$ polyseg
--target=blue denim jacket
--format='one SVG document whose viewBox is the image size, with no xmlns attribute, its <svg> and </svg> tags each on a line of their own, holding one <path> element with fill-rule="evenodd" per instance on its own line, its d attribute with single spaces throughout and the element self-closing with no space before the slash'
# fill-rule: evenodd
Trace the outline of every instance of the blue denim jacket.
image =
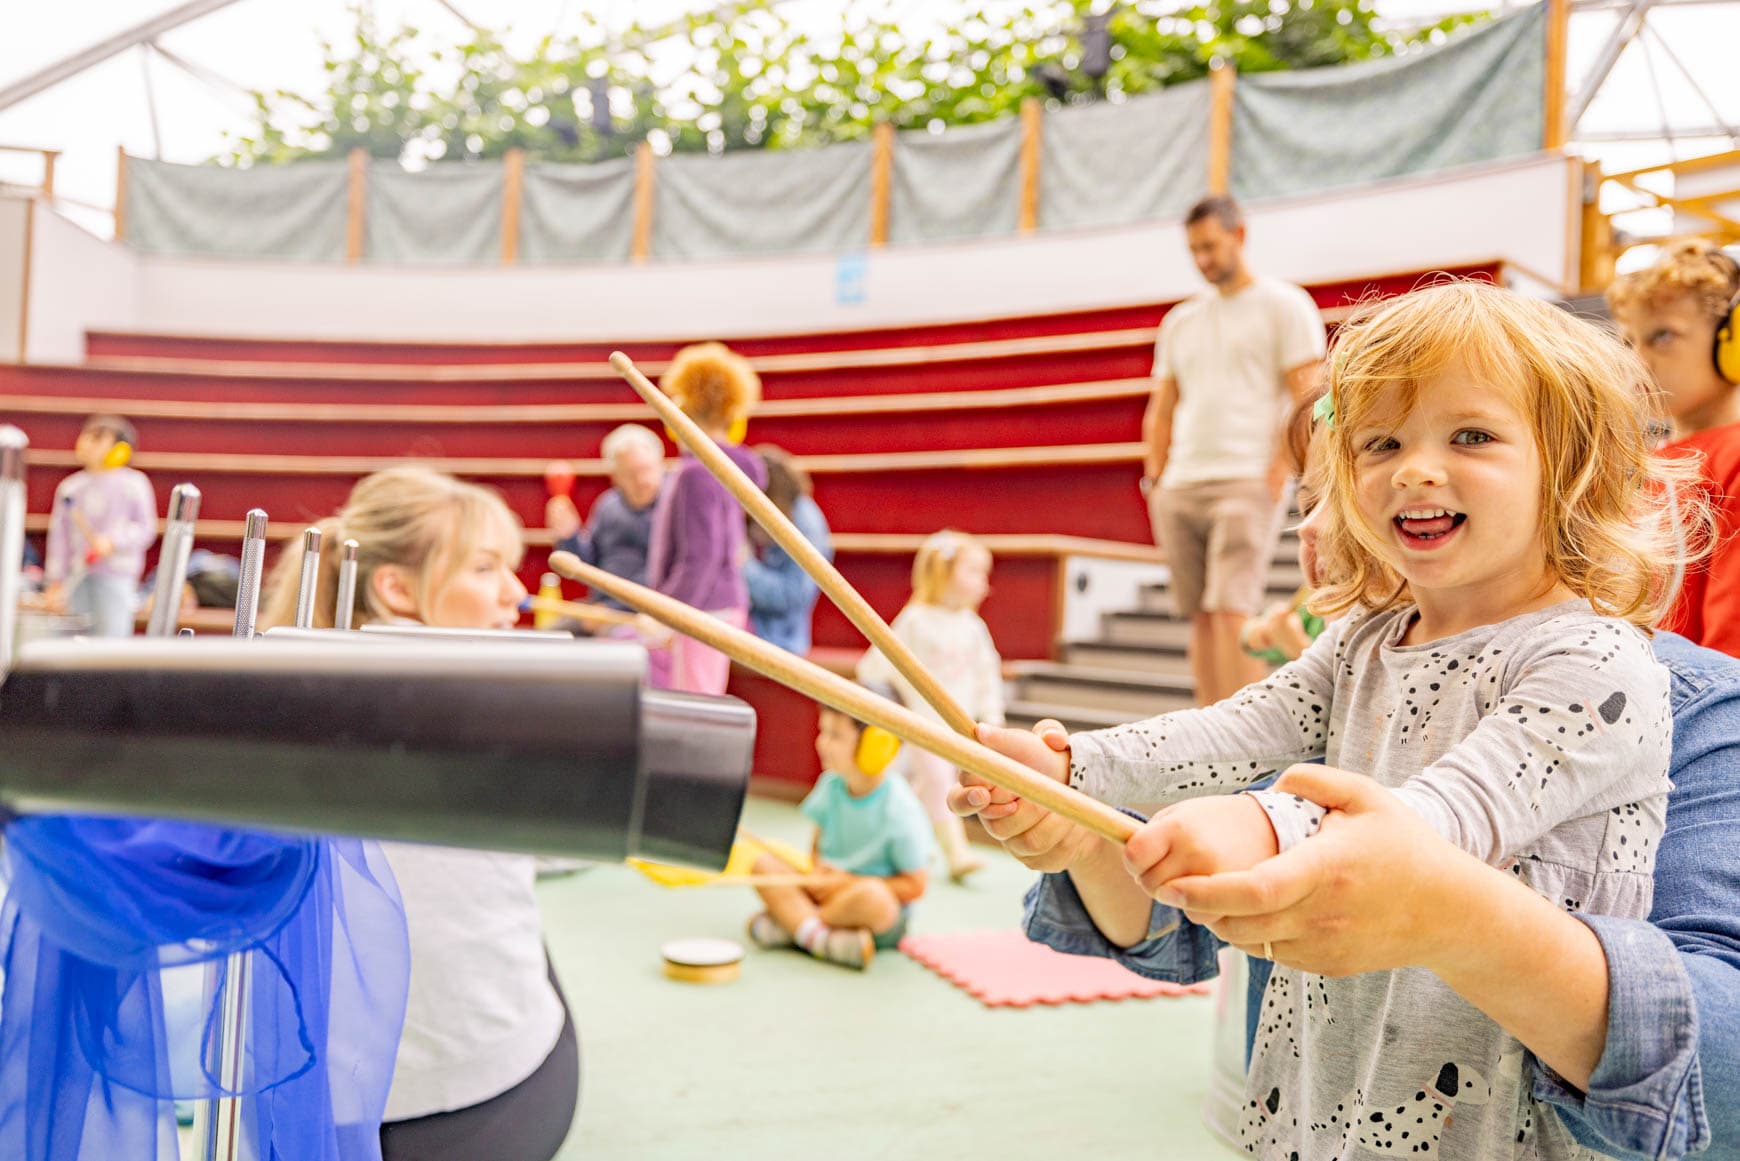
<svg viewBox="0 0 1740 1161">
<path fill-rule="evenodd" d="M 1740 1159 L 1740 662 L 1665 632 L 1655 638 L 1656 656 L 1670 669 L 1675 730 L 1667 821 L 1656 864 L 1654 905 L 1649 922 L 1580 914 L 1606 952 L 1610 977 L 1607 1042 L 1585 1095 L 1530 1057 L 1535 1096 L 1553 1105 L 1581 1143 L 1618 1158 L 1674 1158 L 1703 1150 L 1707 1160 Z M 1096 929 L 1067 874 L 1045 875 L 1026 897 L 1028 937 L 1068 953 L 1108 957 L 1149 978 L 1189 984 L 1214 977 L 1219 940 L 1172 909 L 1155 903 L 1147 939 L 1125 950 L 1114 946 Z M 1269 965 L 1253 960 L 1252 989 L 1260 996 Z"/>
<path fill-rule="evenodd" d="M 759 638 L 802 657 L 811 648 L 812 614 L 820 591 L 815 581 L 777 544 L 769 544 L 759 558 L 752 557 L 744 564 L 743 573 L 750 600 L 750 628 Z M 819 507 L 808 496 L 799 496 L 791 514 L 794 525 L 825 559 L 832 560 L 834 555 L 829 527 Z"/>
</svg>

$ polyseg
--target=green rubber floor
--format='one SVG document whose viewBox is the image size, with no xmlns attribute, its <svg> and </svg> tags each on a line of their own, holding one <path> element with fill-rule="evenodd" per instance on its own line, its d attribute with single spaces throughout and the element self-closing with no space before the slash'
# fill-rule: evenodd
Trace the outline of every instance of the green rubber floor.
<svg viewBox="0 0 1740 1161">
<path fill-rule="evenodd" d="M 1132 1161 L 1221 1161 L 1234 1155 L 1205 1129 L 1199 1112 L 1209 1088 L 1215 999 L 1197 996 L 992 1010 L 898 952 L 883 952 L 862 976 L 791 952 L 749 951 L 740 980 L 724 985 L 680 984 L 662 976 L 659 946 L 686 935 L 739 939 L 756 900 L 744 888 L 662 888 L 626 866 L 604 866 L 543 883 L 541 897 L 548 943 L 577 1020 L 582 1050 L 582 1105 L 560 1159 L 827 1158 L 831 1160 L 969 1158 L 1052 1160 L 1086 1156 Z M 965 888 L 936 882 L 915 911 L 914 930 L 927 932 L 1015 927 L 1030 873 L 1000 852 L 980 848 L 991 865 Z M 810 825 L 788 804 L 755 799 L 744 813 L 749 830 L 808 848 Z"/>
</svg>

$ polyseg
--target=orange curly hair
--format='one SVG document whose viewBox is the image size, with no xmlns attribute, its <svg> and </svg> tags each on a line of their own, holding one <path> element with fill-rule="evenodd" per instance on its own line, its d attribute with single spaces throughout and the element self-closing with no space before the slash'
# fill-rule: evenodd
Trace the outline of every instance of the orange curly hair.
<svg viewBox="0 0 1740 1161">
<path fill-rule="evenodd" d="M 1626 274 L 1611 285 L 1606 294 L 1610 311 L 1616 318 L 1630 316 L 1666 299 L 1684 295 L 1695 299 L 1713 318 L 1723 315 L 1740 287 L 1740 269 L 1710 240 L 1692 237 L 1665 242 L 1652 266 Z"/>
<path fill-rule="evenodd" d="M 660 388 L 687 414 L 703 426 L 715 424 L 729 425 L 746 419 L 761 398 L 761 384 L 757 374 L 745 358 L 719 342 L 705 342 L 684 347 L 677 352 L 659 383 Z"/>
</svg>

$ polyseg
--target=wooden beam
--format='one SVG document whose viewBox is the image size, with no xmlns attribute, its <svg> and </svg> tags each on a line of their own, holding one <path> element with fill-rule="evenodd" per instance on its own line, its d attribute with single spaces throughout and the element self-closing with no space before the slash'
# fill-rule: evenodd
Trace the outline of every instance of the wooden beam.
<svg viewBox="0 0 1740 1161">
<path fill-rule="evenodd" d="M 642 141 L 635 154 L 635 171 L 633 233 L 631 248 L 631 261 L 644 264 L 650 256 L 653 220 L 656 167 L 653 149 L 649 142 Z"/>
<path fill-rule="evenodd" d="M 1230 65 L 1223 62 L 1212 67 L 1210 73 L 1211 97 L 1209 132 L 1207 185 L 1210 194 L 1223 195 L 1230 193 L 1230 176 L 1236 70 Z"/>
<path fill-rule="evenodd" d="M 1558 150 L 1564 148 L 1568 137 L 1567 112 L 1567 53 L 1570 0 L 1546 0 L 1547 20 L 1545 39 L 1545 57 L 1543 149 Z"/>
<path fill-rule="evenodd" d="M 1599 162 L 1589 161 L 1584 164 L 1584 193 L 1581 216 L 1580 258 L 1578 270 L 1579 289 L 1585 294 L 1599 292 L 1612 282 L 1615 274 L 1616 255 L 1611 217 L 1601 212 L 1599 201 L 1603 181 Z"/>
<path fill-rule="evenodd" d="M 501 243 L 501 258 L 504 265 L 516 264 L 518 251 L 525 156 L 525 149 L 516 147 L 505 151 L 503 173 Z"/>
<path fill-rule="evenodd" d="M 19 363 L 27 361 L 33 257 L 33 237 L 37 204 L 33 201 L 25 201 L 24 206 L 24 232 L 22 248 L 22 271 L 19 316 L 19 331 L 16 358 Z"/>
<path fill-rule="evenodd" d="M 895 135 L 894 126 L 889 122 L 880 122 L 875 127 L 872 138 L 870 225 L 869 247 L 874 248 L 884 247 L 888 241 L 889 216 Z"/>
<path fill-rule="evenodd" d="M 1018 234 L 1029 235 L 1037 230 L 1039 211 L 1041 150 L 1043 118 L 1043 105 L 1037 97 L 1027 97 L 1021 102 L 1020 197 Z"/>
<path fill-rule="evenodd" d="M 114 240 L 118 242 L 126 241 L 126 200 L 128 159 L 124 145 L 119 145 L 116 151 L 117 161 L 116 196 L 113 214 L 114 224 Z"/>
<path fill-rule="evenodd" d="M 43 159 L 43 176 L 41 184 L 41 189 L 45 198 L 53 199 L 54 193 L 56 163 L 59 155 L 59 151 L 44 149 L 42 153 Z"/>
<path fill-rule="evenodd" d="M 1669 172 L 1676 174 L 1699 172 L 1708 169 L 1740 165 L 1740 150 L 1731 150 L 1720 153 L 1683 160 L 1660 163 L 1645 167 L 1606 175 L 1606 180 L 1629 183 L 1640 177 L 1656 173 Z"/>
<path fill-rule="evenodd" d="M 346 263 L 356 264 L 362 260 L 364 241 L 368 154 L 365 149 L 359 147 L 351 149 L 349 156 L 346 240 Z"/>
</svg>

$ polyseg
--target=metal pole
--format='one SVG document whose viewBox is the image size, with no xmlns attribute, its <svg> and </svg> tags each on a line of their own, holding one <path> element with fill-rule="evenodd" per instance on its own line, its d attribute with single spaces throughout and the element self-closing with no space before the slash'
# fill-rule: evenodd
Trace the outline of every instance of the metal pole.
<svg viewBox="0 0 1740 1161">
<path fill-rule="evenodd" d="M 358 564 L 357 559 L 359 544 L 355 539 L 346 539 L 343 543 L 339 568 L 334 616 L 334 628 L 348 631 L 352 625 Z"/>
<path fill-rule="evenodd" d="M 240 953 L 231 953 L 221 967 L 214 963 L 207 968 L 206 995 L 216 1002 L 220 1014 L 211 1062 L 216 1064 L 216 1080 L 221 1090 L 233 1092 L 239 1089 L 243 1043 L 241 1019 L 247 1004 L 248 981 L 247 958 Z M 233 637 L 248 640 L 255 636 L 268 518 L 266 511 L 256 508 L 247 512 L 241 556 Z M 237 1098 L 217 1097 L 197 1104 L 194 1131 L 199 1161 L 237 1161 L 240 1141 L 239 1124 L 240 1106 Z M 202 1057 L 202 1069 L 209 1063 Z"/>
<path fill-rule="evenodd" d="M 15 638 L 18 600 L 22 569 L 26 501 L 25 486 L 25 467 L 28 438 L 21 429 L 10 425 L 0 425 L 0 682 L 11 667 Z"/>
<path fill-rule="evenodd" d="M 170 497 L 167 526 L 163 538 L 146 635 L 157 637 L 175 636 L 181 593 L 186 577 L 201 497 L 200 489 L 189 483 L 175 485 Z"/>
<path fill-rule="evenodd" d="M 268 517 L 264 510 L 256 508 L 247 513 L 238 580 L 238 592 L 233 637 L 247 639 L 255 636 L 259 597 L 262 580 L 266 530 Z"/>
<path fill-rule="evenodd" d="M 318 572 L 320 560 L 322 533 L 318 528 L 310 527 L 305 530 L 303 538 L 303 553 L 294 624 L 298 628 L 313 628 L 314 601 L 318 585 Z"/>
</svg>

